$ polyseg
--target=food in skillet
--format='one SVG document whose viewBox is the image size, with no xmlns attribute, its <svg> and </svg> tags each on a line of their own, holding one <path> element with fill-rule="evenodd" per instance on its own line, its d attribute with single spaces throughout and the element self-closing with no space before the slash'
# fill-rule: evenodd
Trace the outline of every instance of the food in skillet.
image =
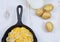
<svg viewBox="0 0 60 42">
<path fill-rule="evenodd" d="M 14 28 L 13 30 L 10 30 L 12 31 L 8 33 L 8 37 L 6 39 L 7 42 L 33 42 L 34 41 L 33 38 L 32 34 L 29 30 L 24 27 L 18 27 Z"/>
<path fill-rule="evenodd" d="M 45 26 L 47 31 L 49 32 L 53 31 L 53 26 L 52 22 L 47 22 Z"/>
<path fill-rule="evenodd" d="M 36 10 L 36 15 L 42 17 L 43 19 L 47 19 L 51 18 L 51 13 L 49 13 L 53 10 L 54 6 L 52 4 L 48 4 L 44 6 L 40 9 L 41 8 L 37 9 Z"/>
</svg>

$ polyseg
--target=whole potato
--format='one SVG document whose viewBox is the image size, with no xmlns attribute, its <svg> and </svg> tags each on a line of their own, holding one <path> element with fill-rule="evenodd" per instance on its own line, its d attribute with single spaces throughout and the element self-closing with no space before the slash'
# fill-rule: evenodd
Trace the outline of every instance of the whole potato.
<svg viewBox="0 0 60 42">
<path fill-rule="evenodd" d="M 36 9 L 36 15 L 38 16 L 42 16 L 44 11 L 42 10 L 44 9 Z"/>
<path fill-rule="evenodd" d="M 49 32 L 53 31 L 53 26 L 52 22 L 47 22 L 45 26 L 46 26 L 46 30 Z"/>
<path fill-rule="evenodd" d="M 49 19 L 51 17 L 51 13 L 49 12 L 44 12 L 42 16 L 43 19 Z"/>
<path fill-rule="evenodd" d="M 49 11 L 49 12 L 53 10 L 54 6 L 52 4 L 48 4 L 44 6 L 44 10 Z"/>
</svg>

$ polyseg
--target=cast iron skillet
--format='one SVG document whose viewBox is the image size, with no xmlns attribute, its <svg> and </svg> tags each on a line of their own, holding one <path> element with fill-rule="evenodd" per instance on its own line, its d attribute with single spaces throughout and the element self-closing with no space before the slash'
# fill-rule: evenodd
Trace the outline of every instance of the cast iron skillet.
<svg viewBox="0 0 60 42">
<path fill-rule="evenodd" d="M 37 42 L 37 39 L 34 32 L 32 30 L 31 28 L 29 28 L 29 27 L 23 24 L 21 20 L 22 16 L 23 7 L 20 5 L 17 6 L 17 17 L 18 17 L 18 22 L 15 25 L 11 26 L 5 33 L 3 37 L 2 40 L 1 40 L 2 42 L 6 42 L 6 38 L 7 38 L 9 32 L 11 32 L 12 29 L 14 29 L 15 27 L 22 27 L 23 26 L 23 27 L 26 27 L 26 29 L 28 29 L 33 34 L 33 39 L 35 40 L 33 42 Z M 21 12 L 19 13 L 19 9 L 21 9 Z M 20 14 L 20 15 L 19 15 Z"/>
</svg>

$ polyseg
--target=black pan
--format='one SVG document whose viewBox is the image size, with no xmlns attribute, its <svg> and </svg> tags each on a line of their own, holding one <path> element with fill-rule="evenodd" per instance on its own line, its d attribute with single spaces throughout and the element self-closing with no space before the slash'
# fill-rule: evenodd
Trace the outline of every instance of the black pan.
<svg viewBox="0 0 60 42">
<path fill-rule="evenodd" d="M 5 33 L 2 39 L 1 42 L 6 42 L 6 38 L 7 38 L 9 32 L 11 32 L 12 29 L 14 29 L 15 27 L 22 27 L 23 26 L 23 27 L 26 27 L 26 29 L 28 29 L 33 34 L 33 39 L 35 40 L 33 42 L 37 42 L 37 38 L 36 38 L 35 34 L 32 29 L 22 23 L 21 18 L 22 18 L 23 7 L 20 5 L 17 6 L 17 17 L 18 17 L 18 22 L 15 25 L 11 26 Z M 21 12 L 19 13 L 19 9 L 21 9 Z M 20 15 L 19 15 L 20 14 Z"/>
</svg>

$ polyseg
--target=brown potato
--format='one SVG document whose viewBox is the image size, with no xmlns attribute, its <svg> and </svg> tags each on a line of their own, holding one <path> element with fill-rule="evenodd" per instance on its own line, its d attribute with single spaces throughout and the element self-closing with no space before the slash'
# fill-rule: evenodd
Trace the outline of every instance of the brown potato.
<svg viewBox="0 0 60 42">
<path fill-rule="evenodd" d="M 42 16 L 44 11 L 42 10 L 44 9 L 36 9 L 36 15 L 38 16 Z"/>
<path fill-rule="evenodd" d="M 51 16 L 50 12 L 44 12 L 42 16 L 43 19 L 49 19 Z"/>
<path fill-rule="evenodd" d="M 47 22 L 45 26 L 46 26 L 46 30 L 49 32 L 53 31 L 53 26 L 52 22 Z"/>
<path fill-rule="evenodd" d="M 44 10 L 48 11 L 49 12 L 53 10 L 54 6 L 52 4 L 48 4 L 44 6 Z"/>
</svg>

